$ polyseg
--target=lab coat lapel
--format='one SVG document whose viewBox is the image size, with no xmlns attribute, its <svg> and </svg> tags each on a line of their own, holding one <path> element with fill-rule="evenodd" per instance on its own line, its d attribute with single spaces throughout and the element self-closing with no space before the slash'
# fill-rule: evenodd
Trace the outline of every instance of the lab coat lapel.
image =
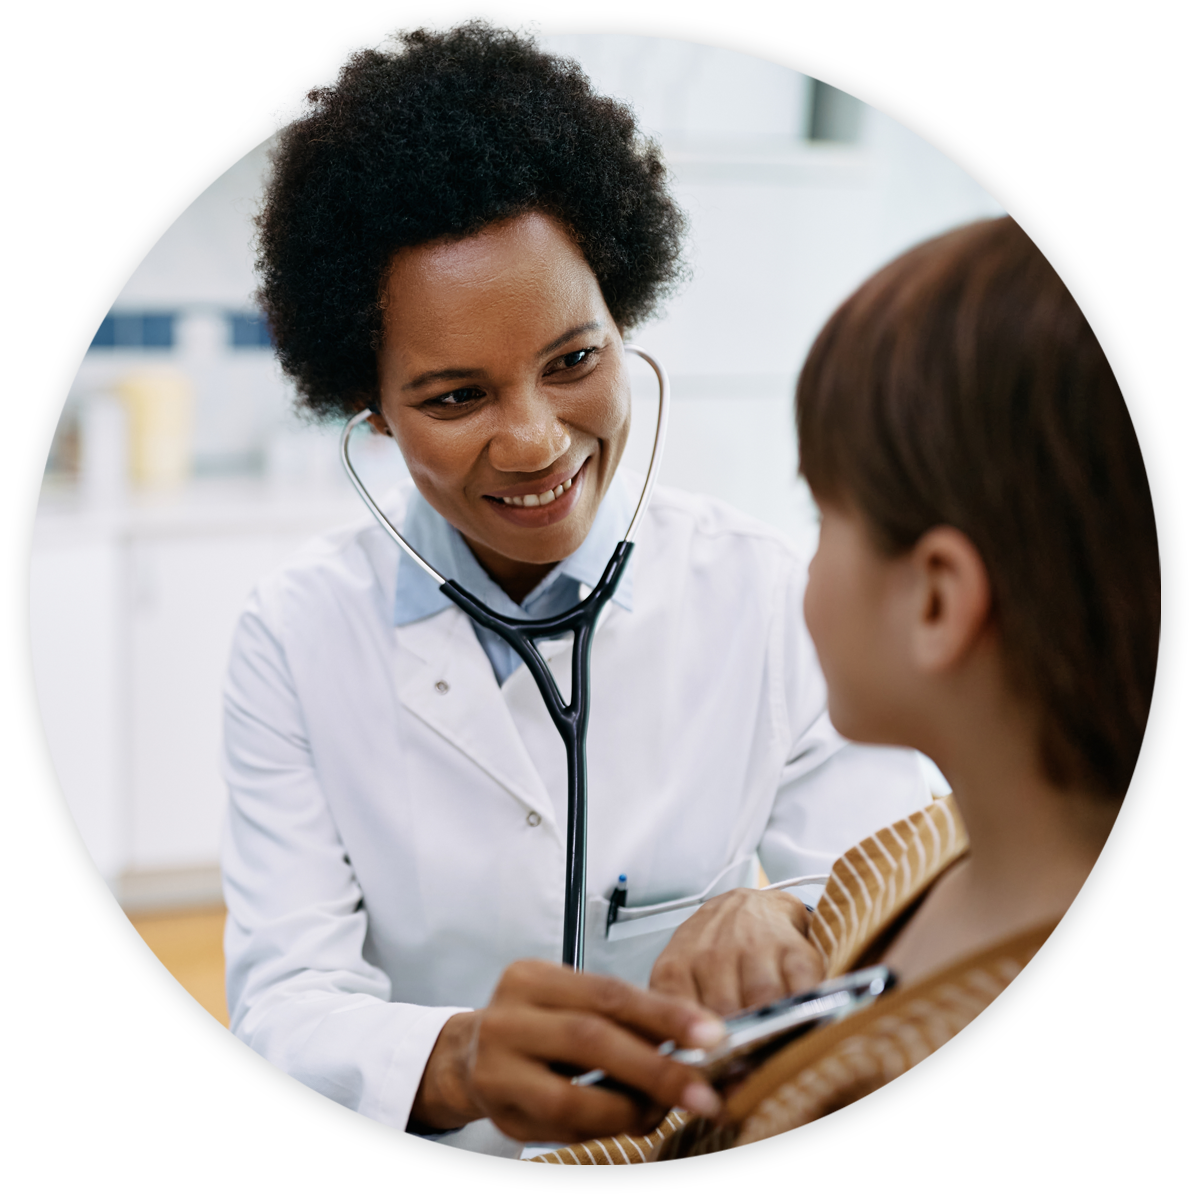
<svg viewBox="0 0 1200 1200">
<path fill-rule="evenodd" d="M 395 687 L 401 704 L 468 757 L 525 806 L 537 812 L 561 836 L 549 796 L 497 686 L 491 665 L 466 615 L 453 606 L 422 620 L 395 628 L 395 639 L 404 654 L 395 669 Z"/>
</svg>

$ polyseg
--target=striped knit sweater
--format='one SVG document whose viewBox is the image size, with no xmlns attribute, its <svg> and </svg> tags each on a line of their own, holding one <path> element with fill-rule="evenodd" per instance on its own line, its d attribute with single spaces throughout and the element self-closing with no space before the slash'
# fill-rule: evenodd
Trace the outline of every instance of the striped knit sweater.
<svg viewBox="0 0 1200 1200">
<path fill-rule="evenodd" d="M 881 1126 L 808 1159 L 804 1163 L 941 1164 L 1157 1163 L 1160 1159 L 1159 1008 L 1160 935 L 1158 898 L 1110 908 L 1062 975 L 1014 1029 L 950 1083 Z M 804 1126 L 869 1094 L 914 1066 L 968 1025 L 1024 968 L 1055 927 L 1050 923 L 982 950 L 907 988 L 902 986 L 841 1022 L 818 1029 L 778 1052 L 734 1094 L 727 1106 L 731 1122 L 718 1129 L 702 1119 L 681 1123 L 677 1113 L 649 1139 L 633 1162 L 695 1156 L 755 1142 Z M 968 848 L 954 799 L 946 798 L 867 839 L 837 860 L 809 932 L 832 977 L 869 962 L 902 913 Z M 555 1163 L 604 1162 L 608 1138 L 535 1159 Z"/>
</svg>

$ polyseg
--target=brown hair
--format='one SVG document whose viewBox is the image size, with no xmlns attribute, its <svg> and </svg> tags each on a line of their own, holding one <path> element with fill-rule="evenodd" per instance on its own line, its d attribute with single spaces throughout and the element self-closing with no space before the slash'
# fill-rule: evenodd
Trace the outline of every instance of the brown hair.
<svg viewBox="0 0 1200 1200">
<path fill-rule="evenodd" d="M 1155 524 L 1148 482 L 1132 424 L 1115 377 L 1087 321 L 1052 267 L 1014 221 L 1005 217 L 960 228 L 918 246 L 883 268 L 842 305 L 819 334 L 803 368 L 796 395 L 802 471 L 818 498 L 851 505 L 865 516 L 884 554 L 903 553 L 934 525 L 952 525 L 972 540 L 989 572 L 997 627 L 1014 686 L 1039 707 L 1043 764 L 1051 782 L 1078 785 L 1120 799 L 1128 786 L 1142 740 L 1155 676 L 1160 618 L 1160 575 Z"/>
</svg>

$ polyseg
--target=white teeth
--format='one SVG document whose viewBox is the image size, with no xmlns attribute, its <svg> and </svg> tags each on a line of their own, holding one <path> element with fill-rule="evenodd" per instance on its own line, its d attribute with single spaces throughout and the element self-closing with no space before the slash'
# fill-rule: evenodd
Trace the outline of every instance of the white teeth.
<svg viewBox="0 0 1200 1200">
<path fill-rule="evenodd" d="M 540 494 L 528 494 L 516 497 L 504 497 L 500 498 L 505 505 L 517 507 L 530 507 L 543 506 L 551 503 L 572 487 L 574 480 L 571 478 L 552 489 Z"/>
</svg>

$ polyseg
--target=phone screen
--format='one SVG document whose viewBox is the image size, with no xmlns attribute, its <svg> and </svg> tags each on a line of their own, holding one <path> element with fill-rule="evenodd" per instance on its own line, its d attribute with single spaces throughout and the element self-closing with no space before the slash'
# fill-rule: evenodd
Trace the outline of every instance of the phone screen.
<svg viewBox="0 0 1200 1200">
<path fill-rule="evenodd" d="M 842 1017 L 872 1001 L 895 984 L 895 976 L 886 966 L 876 966 L 823 982 L 818 988 L 735 1014 L 726 1019 L 726 1038 L 710 1051 L 678 1050 L 672 1057 L 698 1067 L 716 1084 L 728 1085 L 742 1078 L 783 1045 L 811 1029 Z"/>
</svg>

